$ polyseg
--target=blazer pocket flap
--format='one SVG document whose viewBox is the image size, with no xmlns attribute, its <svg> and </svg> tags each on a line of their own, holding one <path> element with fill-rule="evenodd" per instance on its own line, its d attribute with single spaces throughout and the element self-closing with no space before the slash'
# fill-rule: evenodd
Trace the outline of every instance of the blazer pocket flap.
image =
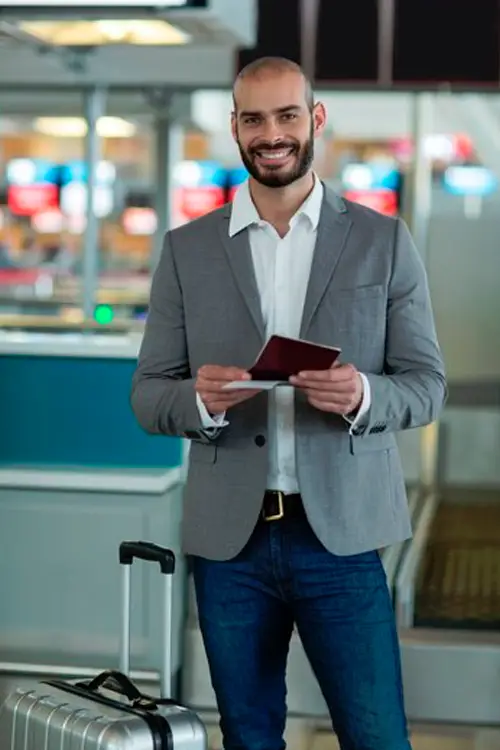
<svg viewBox="0 0 500 750">
<path fill-rule="evenodd" d="M 353 455 L 364 453 L 386 450 L 396 447 L 394 435 L 390 433 L 377 433 L 359 436 L 351 435 L 350 438 L 350 451 Z"/>
<path fill-rule="evenodd" d="M 334 290 L 335 297 L 344 299 L 345 298 L 351 298 L 353 301 L 358 300 L 377 298 L 381 298 L 384 294 L 384 288 L 380 283 L 375 285 L 371 285 L 348 288 L 342 288 Z"/>
</svg>

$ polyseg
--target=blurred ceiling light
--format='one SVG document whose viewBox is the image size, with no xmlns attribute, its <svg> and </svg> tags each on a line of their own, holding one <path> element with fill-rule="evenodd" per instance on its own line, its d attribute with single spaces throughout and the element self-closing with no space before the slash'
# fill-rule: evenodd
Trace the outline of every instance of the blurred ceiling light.
<svg viewBox="0 0 500 750">
<path fill-rule="evenodd" d="M 76 138 L 85 136 L 87 132 L 87 123 L 83 118 L 75 117 L 39 117 L 34 122 L 34 126 L 35 130 L 43 134 L 56 137 L 72 137 Z M 97 131 L 99 136 L 105 138 L 128 138 L 134 136 L 136 132 L 136 126 L 132 123 L 120 118 L 106 116 L 99 118 L 97 125 Z"/>
<path fill-rule="evenodd" d="M 24 22 L 20 24 L 21 30 L 42 41 L 51 44 L 61 46 L 99 46 L 111 44 L 154 45 L 178 45 L 185 44 L 190 41 L 189 35 L 165 21 L 161 20 L 117 20 L 75 21 L 42 21 Z"/>
<path fill-rule="evenodd" d="M 19 133 L 19 123 L 13 119 L 4 117 L 0 117 L 0 134 L 4 134 Z"/>
</svg>

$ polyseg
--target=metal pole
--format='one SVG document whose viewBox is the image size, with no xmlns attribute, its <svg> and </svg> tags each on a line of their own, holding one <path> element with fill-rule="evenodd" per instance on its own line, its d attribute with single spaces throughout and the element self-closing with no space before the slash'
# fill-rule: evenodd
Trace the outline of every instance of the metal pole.
<svg viewBox="0 0 500 750">
<path fill-rule="evenodd" d="M 155 122 L 156 148 L 156 205 L 157 227 L 150 261 L 151 273 L 154 271 L 160 259 L 164 235 L 169 227 L 170 219 L 170 125 L 168 115 L 162 113 L 157 115 Z"/>
<path fill-rule="evenodd" d="M 434 109 L 434 95 L 425 93 L 414 94 L 413 101 L 413 129 L 414 157 L 412 173 L 410 226 L 414 240 L 425 264 L 428 265 L 428 245 L 429 225 L 432 201 L 432 166 L 431 159 L 426 152 L 425 147 L 426 137 L 432 132 Z M 436 424 L 420 429 L 420 485 L 427 488 L 436 484 L 438 440 L 438 426 Z"/>
<path fill-rule="evenodd" d="M 378 39 L 378 84 L 382 86 L 391 86 L 393 75 L 394 26 L 395 16 L 394 0 L 379 0 L 378 4 L 379 16 Z"/>
<path fill-rule="evenodd" d="M 425 151 L 425 144 L 426 136 L 432 132 L 434 108 L 434 95 L 425 93 L 414 94 L 413 101 L 413 127 L 414 159 L 412 172 L 410 226 L 417 247 L 425 260 L 428 252 L 428 241 L 429 221 L 431 209 L 432 191 L 432 168 L 431 161 Z"/>
<path fill-rule="evenodd" d="M 304 73 L 309 79 L 314 87 L 316 63 L 317 29 L 319 10 L 319 0 L 302 0 L 300 8 L 301 18 L 301 66 Z"/>
<path fill-rule="evenodd" d="M 157 228 L 150 263 L 151 273 L 155 270 L 161 255 L 164 235 L 172 226 L 173 195 L 172 184 L 172 174 L 175 164 L 182 159 L 182 148 L 183 133 L 182 128 L 174 124 L 170 114 L 161 112 L 157 114 L 155 123 L 156 143 L 156 203 L 155 207 L 157 218 Z"/>
<path fill-rule="evenodd" d="M 100 141 L 97 131 L 97 121 L 104 114 L 105 92 L 100 87 L 84 91 L 85 117 L 87 124 L 87 132 L 85 142 L 85 160 L 87 176 L 86 220 L 87 219 L 84 237 L 83 250 L 83 309 L 85 321 L 93 317 L 98 280 L 99 248 L 99 222 L 94 210 L 95 200 L 95 189 L 97 182 L 97 170 L 100 158 Z"/>
</svg>

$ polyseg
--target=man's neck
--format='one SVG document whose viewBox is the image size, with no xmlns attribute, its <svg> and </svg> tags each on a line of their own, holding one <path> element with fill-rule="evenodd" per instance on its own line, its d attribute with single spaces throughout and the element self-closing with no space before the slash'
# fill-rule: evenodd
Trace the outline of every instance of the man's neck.
<svg viewBox="0 0 500 750">
<path fill-rule="evenodd" d="M 289 226 L 289 222 L 312 191 L 314 186 L 314 174 L 310 172 L 302 178 L 290 185 L 280 188 L 269 188 L 259 183 L 251 177 L 249 183 L 250 193 L 254 204 L 261 219 L 270 223 L 281 233 Z"/>
</svg>

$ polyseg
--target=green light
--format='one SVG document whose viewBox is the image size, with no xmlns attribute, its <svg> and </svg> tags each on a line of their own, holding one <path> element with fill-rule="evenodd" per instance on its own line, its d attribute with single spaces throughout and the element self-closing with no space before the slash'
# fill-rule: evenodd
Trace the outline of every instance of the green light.
<svg viewBox="0 0 500 750">
<path fill-rule="evenodd" d="M 94 315 L 96 322 L 100 325 L 106 325 L 112 322 L 114 317 L 114 313 L 112 308 L 107 305 L 100 305 L 96 307 Z"/>
</svg>

